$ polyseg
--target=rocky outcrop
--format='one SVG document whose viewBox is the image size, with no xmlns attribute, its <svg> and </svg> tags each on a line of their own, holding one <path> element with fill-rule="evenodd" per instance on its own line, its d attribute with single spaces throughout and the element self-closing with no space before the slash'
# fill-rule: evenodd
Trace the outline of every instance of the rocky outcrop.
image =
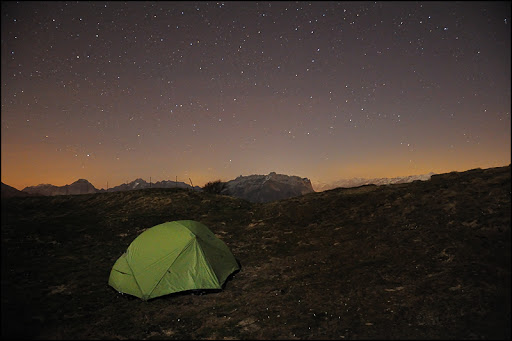
<svg viewBox="0 0 512 341">
<path fill-rule="evenodd" d="M 291 176 L 279 174 L 272 172 L 267 175 L 260 175 L 240 176 L 233 180 L 227 181 L 224 189 L 221 194 L 229 195 L 247 200 L 253 202 L 267 202 L 285 199 L 309 193 L 314 192 L 313 188 L 309 179 L 296 176 Z"/>
</svg>

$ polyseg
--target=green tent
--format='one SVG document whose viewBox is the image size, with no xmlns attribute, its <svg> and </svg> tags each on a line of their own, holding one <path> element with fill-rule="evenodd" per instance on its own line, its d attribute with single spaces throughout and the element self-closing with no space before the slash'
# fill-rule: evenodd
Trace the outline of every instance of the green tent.
<svg viewBox="0 0 512 341">
<path fill-rule="evenodd" d="M 197 289 L 221 289 L 228 276 L 240 269 L 239 264 L 225 243 L 219 239 L 203 224 L 193 220 L 183 220 L 165 223 L 149 228 L 132 241 L 127 250 L 114 264 L 110 274 L 108 284 L 120 292 L 136 296 L 144 300 L 148 300 L 160 296 L 182 291 Z"/>
</svg>

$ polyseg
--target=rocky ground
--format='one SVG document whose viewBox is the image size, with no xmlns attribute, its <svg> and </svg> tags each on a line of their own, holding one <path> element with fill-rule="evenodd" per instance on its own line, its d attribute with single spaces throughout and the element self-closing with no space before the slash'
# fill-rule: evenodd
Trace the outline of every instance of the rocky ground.
<svg viewBox="0 0 512 341">
<path fill-rule="evenodd" d="M 436 175 L 429 181 L 395 185 L 336 189 L 265 204 L 256 204 L 230 197 L 178 189 L 148 189 L 136 191 L 64 196 L 2 199 L 2 267 L 1 288 L 2 338 L 58 339 L 510 339 L 511 305 L 511 168 L 506 167 Z M 162 222 L 190 218 L 204 223 L 225 242 L 242 265 L 242 269 L 229 280 L 222 291 L 202 294 L 183 293 L 160 297 L 146 302 L 132 296 L 119 294 L 107 284 L 111 267 L 133 239 L 146 229 Z"/>
</svg>

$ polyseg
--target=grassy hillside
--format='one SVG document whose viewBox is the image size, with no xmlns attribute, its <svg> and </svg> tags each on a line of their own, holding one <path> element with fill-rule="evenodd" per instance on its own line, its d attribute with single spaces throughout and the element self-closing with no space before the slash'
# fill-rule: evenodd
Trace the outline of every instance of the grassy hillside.
<svg viewBox="0 0 512 341">
<path fill-rule="evenodd" d="M 337 189 L 265 204 L 256 204 L 226 196 L 175 189 L 158 189 L 70 196 L 14 198 L 2 200 L 2 337 L 45 339 L 433 339 L 510 339 L 511 201 L 511 170 L 509 166 L 433 176 L 430 181 L 396 185 Z M 226 285 L 224 291 L 202 295 L 184 294 L 169 295 L 145 302 L 132 296 L 119 294 L 107 284 L 111 267 L 133 239 L 146 229 L 162 222 L 190 218 L 204 223 L 225 242 L 242 265 L 242 269 Z"/>
</svg>

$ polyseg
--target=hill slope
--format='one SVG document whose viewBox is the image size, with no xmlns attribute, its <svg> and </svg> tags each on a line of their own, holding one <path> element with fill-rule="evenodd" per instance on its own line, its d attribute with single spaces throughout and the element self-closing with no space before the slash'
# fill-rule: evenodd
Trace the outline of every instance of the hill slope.
<svg viewBox="0 0 512 341">
<path fill-rule="evenodd" d="M 28 193 L 26 193 L 19 190 L 2 182 L 1 185 L 1 197 L 3 198 L 16 197 L 25 197 L 31 195 Z"/>
<path fill-rule="evenodd" d="M 428 339 L 510 339 L 510 245 L 511 175 L 509 167 L 436 175 L 429 180 L 396 185 L 336 189 L 265 204 L 258 204 L 230 197 L 180 189 L 160 189 L 52 197 L 13 198 L 2 201 L 2 337 L 57 339 Z M 128 295 L 121 295 L 107 285 L 111 267 L 133 239 L 147 228 L 162 222 L 192 218 L 204 223 L 225 242 L 242 265 L 241 271 L 228 281 L 223 291 L 203 295 L 175 294 L 144 302 Z"/>
</svg>

